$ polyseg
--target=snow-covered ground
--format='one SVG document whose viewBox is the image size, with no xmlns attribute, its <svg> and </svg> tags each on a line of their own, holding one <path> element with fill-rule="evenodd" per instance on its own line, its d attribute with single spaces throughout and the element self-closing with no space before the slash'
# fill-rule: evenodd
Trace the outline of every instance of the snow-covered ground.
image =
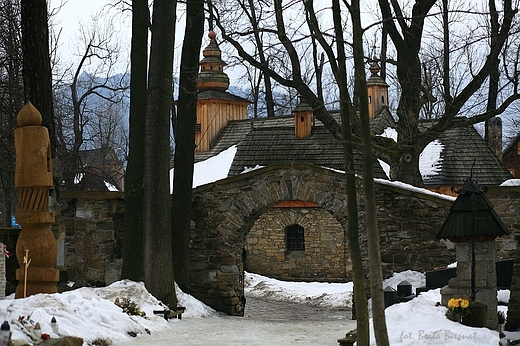
<svg viewBox="0 0 520 346">
<path fill-rule="evenodd" d="M 178 291 L 180 304 L 187 307 L 182 320 L 166 320 L 153 314 L 153 310 L 162 309 L 161 303 L 147 292 L 143 284 L 123 280 L 104 288 L 81 288 L 59 294 L 39 294 L 23 299 L 14 299 L 12 295 L 0 301 L 0 321 L 9 321 L 14 340 L 23 340 L 30 344 L 34 344 L 32 328 L 36 323 L 40 324 L 42 333 L 54 338 L 69 335 L 83 337 L 87 346 L 97 339 L 109 341 L 116 345 L 270 345 L 287 344 L 310 345 L 339 345 L 336 340 L 355 327 L 355 321 L 346 318 L 335 323 L 321 323 L 293 322 L 280 324 L 222 315 L 188 295 Z M 440 289 L 421 294 L 410 302 L 397 304 L 386 309 L 387 326 L 391 345 L 448 345 L 481 346 L 498 345 L 498 332 L 484 328 L 471 328 L 445 318 L 446 308 L 437 304 L 440 300 Z M 246 296 L 269 300 L 289 301 L 304 304 L 310 301 L 322 307 L 342 307 L 351 305 L 352 283 L 337 284 L 283 282 L 247 272 L 246 281 Z M 396 274 L 384 282 L 384 286 L 395 287 L 405 279 L 415 287 L 424 286 L 424 274 L 407 271 Z M 130 316 L 114 303 L 116 299 L 128 299 L 137 304 L 146 316 Z M 60 329 L 55 333 L 51 326 L 51 320 L 54 316 Z M 520 333 L 509 333 L 512 339 L 520 339 Z M 507 292 L 500 292 L 500 300 L 507 300 Z M 127 333 L 136 333 L 135 339 Z"/>
</svg>

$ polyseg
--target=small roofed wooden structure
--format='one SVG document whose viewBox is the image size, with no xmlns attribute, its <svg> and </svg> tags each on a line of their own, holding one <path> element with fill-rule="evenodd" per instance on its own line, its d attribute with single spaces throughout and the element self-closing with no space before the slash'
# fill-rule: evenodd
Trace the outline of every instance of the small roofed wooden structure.
<svg viewBox="0 0 520 346">
<path fill-rule="evenodd" d="M 437 239 L 448 239 L 455 242 L 484 241 L 488 241 L 509 233 L 502 221 L 485 195 L 480 189 L 474 179 L 471 176 L 462 187 L 457 198 L 451 208 L 448 216 L 437 235 Z"/>
</svg>

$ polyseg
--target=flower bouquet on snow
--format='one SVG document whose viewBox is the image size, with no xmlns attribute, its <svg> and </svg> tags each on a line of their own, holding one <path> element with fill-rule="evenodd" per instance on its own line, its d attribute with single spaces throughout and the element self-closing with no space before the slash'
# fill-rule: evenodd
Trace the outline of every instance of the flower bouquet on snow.
<svg viewBox="0 0 520 346">
<path fill-rule="evenodd" d="M 448 300 L 447 306 L 448 310 L 446 315 L 450 320 L 458 322 L 462 322 L 462 318 L 470 313 L 470 300 L 466 298 L 452 298 Z"/>
</svg>

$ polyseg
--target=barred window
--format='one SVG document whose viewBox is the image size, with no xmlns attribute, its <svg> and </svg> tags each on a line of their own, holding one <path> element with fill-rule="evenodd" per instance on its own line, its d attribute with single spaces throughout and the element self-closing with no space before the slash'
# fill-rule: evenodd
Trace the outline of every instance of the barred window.
<svg viewBox="0 0 520 346">
<path fill-rule="evenodd" d="M 305 251 L 304 228 L 298 224 L 294 224 L 286 227 L 287 250 Z"/>
</svg>

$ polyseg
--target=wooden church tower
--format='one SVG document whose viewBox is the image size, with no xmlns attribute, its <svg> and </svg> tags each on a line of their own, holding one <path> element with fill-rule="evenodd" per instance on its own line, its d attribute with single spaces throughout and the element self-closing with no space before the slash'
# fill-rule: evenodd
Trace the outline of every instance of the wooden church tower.
<svg viewBox="0 0 520 346">
<path fill-rule="evenodd" d="M 380 70 L 380 67 L 375 57 L 374 57 L 370 63 L 369 70 L 371 74 L 367 81 L 367 85 L 369 105 L 369 119 L 373 119 L 379 115 L 383 109 L 388 107 L 388 90 L 389 86 L 378 74 Z"/>
<path fill-rule="evenodd" d="M 247 119 L 247 106 L 252 102 L 227 92 L 229 85 L 229 78 L 223 69 L 226 64 L 221 58 L 221 52 L 216 41 L 216 32 L 210 31 L 208 35 L 210 42 L 203 52 L 203 58 L 200 63 L 201 68 L 198 76 L 197 87 L 199 91 L 198 97 L 196 114 L 197 118 L 195 139 L 196 147 L 195 152 L 202 152 L 209 151 L 214 140 L 221 130 L 226 126 L 229 121 Z"/>
</svg>

